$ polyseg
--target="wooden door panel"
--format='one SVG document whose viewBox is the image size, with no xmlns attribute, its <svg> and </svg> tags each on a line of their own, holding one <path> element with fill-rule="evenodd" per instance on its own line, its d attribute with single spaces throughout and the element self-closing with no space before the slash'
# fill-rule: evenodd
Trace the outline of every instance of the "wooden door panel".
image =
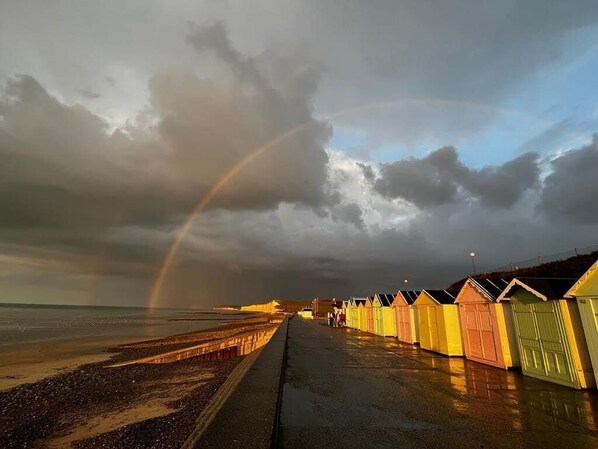
<svg viewBox="0 0 598 449">
<path fill-rule="evenodd" d="M 522 304 L 514 303 L 512 307 L 516 331 L 521 349 L 521 358 L 522 368 L 526 371 L 542 375 L 546 374 L 544 358 L 543 357 L 539 337 L 536 329 L 536 325 L 531 306 Z"/>
<path fill-rule="evenodd" d="M 492 317 L 489 304 L 478 304 L 477 308 L 481 338 L 483 355 L 483 358 L 491 362 L 498 362 L 498 351 L 496 345 L 496 341 Z"/>
<path fill-rule="evenodd" d="M 470 356 L 477 358 L 483 358 L 482 343 L 477 321 L 477 315 L 476 304 L 466 304 L 462 305 L 465 316 L 465 332 Z"/>
<path fill-rule="evenodd" d="M 533 305 L 537 323 L 540 342 L 544 356 L 547 375 L 567 381 L 572 381 L 571 367 L 569 365 L 565 350 L 565 344 L 557 319 L 554 302 L 550 301 L 545 303 L 537 303 Z"/>
<path fill-rule="evenodd" d="M 411 341 L 411 329 L 409 315 L 409 307 L 398 307 L 399 333 L 399 337 L 404 340 L 408 340 Z"/>
<path fill-rule="evenodd" d="M 436 313 L 435 307 L 431 306 L 430 307 L 426 307 L 428 316 L 429 327 L 431 348 L 437 351 L 440 349 L 440 343 L 439 339 L 437 322 Z"/>
</svg>

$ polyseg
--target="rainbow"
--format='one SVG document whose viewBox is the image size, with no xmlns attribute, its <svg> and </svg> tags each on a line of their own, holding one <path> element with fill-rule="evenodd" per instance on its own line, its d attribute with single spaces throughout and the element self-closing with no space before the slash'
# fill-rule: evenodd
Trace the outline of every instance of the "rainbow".
<svg viewBox="0 0 598 449">
<path fill-rule="evenodd" d="M 201 213 L 219 191 L 250 162 L 269 150 L 313 125 L 319 124 L 321 120 L 328 120 L 372 109 L 391 107 L 402 105 L 435 106 L 456 106 L 476 109 L 499 114 L 516 116 L 539 124 L 551 126 L 555 123 L 524 112 L 502 108 L 491 105 L 465 101 L 438 99 L 429 99 L 405 98 L 404 99 L 383 101 L 354 107 L 345 108 L 332 113 L 326 114 L 321 119 L 312 119 L 289 129 L 250 151 L 212 185 L 205 195 L 201 197 L 178 230 L 175 237 L 164 258 L 152 283 L 146 307 L 152 308 L 157 306 L 160 292 L 173 259 L 179 247 L 189 230 L 196 216 Z M 580 133 L 573 131 L 576 137 L 580 137 Z"/>
</svg>

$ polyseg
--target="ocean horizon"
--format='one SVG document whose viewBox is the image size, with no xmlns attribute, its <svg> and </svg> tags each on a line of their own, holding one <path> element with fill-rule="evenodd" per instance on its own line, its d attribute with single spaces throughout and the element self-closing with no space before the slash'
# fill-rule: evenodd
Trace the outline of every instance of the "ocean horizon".
<svg viewBox="0 0 598 449">
<path fill-rule="evenodd" d="M 134 339 L 155 338 L 198 331 L 218 326 L 222 323 L 239 318 L 244 314 L 206 309 L 156 308 L 125 306 L 12 303 L 0 303 L 0 346 L 89 338 L 121 337 Z"/>
</svg>

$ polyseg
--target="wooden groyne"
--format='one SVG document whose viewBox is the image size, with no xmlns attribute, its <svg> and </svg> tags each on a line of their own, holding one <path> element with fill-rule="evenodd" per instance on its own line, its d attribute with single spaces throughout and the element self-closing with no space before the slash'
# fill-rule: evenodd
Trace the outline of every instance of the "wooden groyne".
<svg viewBox="0 0 598 449">
<path fill-rule="evenodd" d="M 265 315 L 259 317 L 244 319 L 237 324 L 233 323 L 230 325 L 217 328 L 208 329 L 190 333 L 183 334 L 162 338 L 119 345 L 119 348 L 146 348 L 188 343 L 199 341 L 204 342 L 212 340 L 229 338 L 237 334 L 253 330 L 267 329 L 273 325 L 278 325 L 282 320 L 281 316 L 269 315 Z"/>
<path fill-rule="evenodd" d="M 263 346 L 268 342 L 279 326 L 280 322 L 272 324 L 263 325 L 253 329 L 235 333 L 226 337 L 212 340 L 195 345 L 177 349 L 150 356 L 122 362 L 110 365 L 107 367 L 119 367 L 137 364 L 157 364 L 170 363 L 191 358 L 210 359 L 218 359 L 229 358 L 248 354 Z"/>
</svg>

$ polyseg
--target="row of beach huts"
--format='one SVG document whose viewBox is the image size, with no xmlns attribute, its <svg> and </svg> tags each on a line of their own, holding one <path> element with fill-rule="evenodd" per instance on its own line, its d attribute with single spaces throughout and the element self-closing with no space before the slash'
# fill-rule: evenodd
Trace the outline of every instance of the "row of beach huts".
<svg viewBox="0 0 598 449">
<path fill-rule="evenodd" d="M 351 298 L 342 302 L 347 327 L 386 337 L 395 337 L 407 344 L 419 344 L 421 348 L 449 356 L 463 356 L 474 361 L 505 369 L 520 367 L 525 375 L 579 389 L 595 388 L 598 377 L 598 260 L 579 279 L 547 277 L 517 277 L 509 280 L 478 277 L 468 278 L 459 290 L 401 290 L 394 294 L 378 294 L 365 298 Z"/>
</svg>

